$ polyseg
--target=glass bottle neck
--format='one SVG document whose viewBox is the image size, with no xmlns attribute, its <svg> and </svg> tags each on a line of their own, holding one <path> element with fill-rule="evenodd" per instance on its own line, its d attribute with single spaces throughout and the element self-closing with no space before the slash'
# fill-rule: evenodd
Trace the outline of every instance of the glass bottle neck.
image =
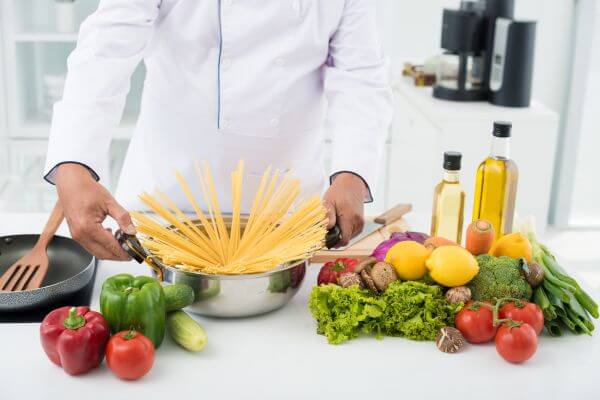
<svg viewBox="0 0 600 400">
<path fill-rule="evenodd" d="M 453 171 L 448 170 L 444 170 L 443 176 L 443 180 L 446 182 L 453 183 L 458 183 L 459 181 L 459 175 L 460 171 L 453 170 Z"/>
<path fill-rule="evenodd" d="M 493 137 L 491 150 L 490 157 L 497 159 L 504 159 L 508 160 L 510 157 L 510 138 Z"/>
</svg>

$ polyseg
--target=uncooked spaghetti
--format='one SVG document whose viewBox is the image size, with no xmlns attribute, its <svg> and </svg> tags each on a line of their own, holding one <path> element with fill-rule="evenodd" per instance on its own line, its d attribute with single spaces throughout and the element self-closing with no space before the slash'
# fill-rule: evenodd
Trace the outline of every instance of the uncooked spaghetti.
<svg viewBox="0 0 600 400">
<path fill-rule="evenodd" d="M 145 192 L 139 197 L 161 220 L 145 213 L 131 212 L 138 231 L 142 236 L 142 243 L 149 252 L 167 265 L 186 270 L 212 274 L 254 274 L 268 271 L 282 264 L 309 257 L 323 247 L 327 223 L 326 212 L 318 195 L 299 202 L 300 182 L 287 174 L 282 175 L 279 171 L 268 168 L 263 174 L 248 215 L 241 215 L 244 164 L 241 160 L 237 168 L 231 175 L 231 215 L 224 215 L 219 205 L 211 172 L 207 164 L 196 163 L 196 172 L 206 208 L 202 209 L 193 195 L 188 183 L 180 173 L 176 173 L 177 180 L 196 215 L 195 221 L 185 214 L 166 194 L 157 189 L 155 197 Z"/>
</svg>

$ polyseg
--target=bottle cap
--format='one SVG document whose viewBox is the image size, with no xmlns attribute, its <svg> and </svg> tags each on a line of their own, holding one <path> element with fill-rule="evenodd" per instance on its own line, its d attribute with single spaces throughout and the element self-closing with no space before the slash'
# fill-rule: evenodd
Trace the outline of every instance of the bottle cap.
<svg viewBox="0 0 600 400">
<path fill-rule="evenodd" d="M 501 121 L 497 121 L 495 122 L 494 123 L 493 132 L 493 136 L 503 138 L 507 138 L 511 136 L 511 132 L 512 124 L 511 122 Z"/>
<path fill-rule="evenodd" d="M 449 171 L 457 171 L 461 169 L 461 162 L 462 154 L 459 152 L 452 151 L 448 151 L 444 153 L 444 157 L 443 168 Z"/>
</svg>

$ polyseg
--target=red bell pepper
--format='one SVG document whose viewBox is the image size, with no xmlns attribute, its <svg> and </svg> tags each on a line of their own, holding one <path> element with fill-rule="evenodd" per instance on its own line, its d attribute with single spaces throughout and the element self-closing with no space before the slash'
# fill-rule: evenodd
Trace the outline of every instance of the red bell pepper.
<svg viewBox="0 0 600 400">
<path fill-rule="evenodd" d="M 105 350 L 110 334 L 110 329 L 108 323 L 100 313 L 90 311 L 88 307 L 73 307 L 65 306 L 52 311 L 44 319 L 41 324 L 40 329 L 42 347 L 51 361 L 62 368 L 71 375 L 76 375 L 84 373 L 98 366 L 104 358 Z"/>
<path fill-rule="evenodd" d="M 339 258 L 334 261 L 325 263 L 321 269 L 318 276 L 318 285 L 329 284 L 331 283 L 336 284 L 338 283 L 338 279 L 342 274 L 350 272 L 354 272 L 354 268 L 358 262 L 358 259 L 348 258 Z"/>
</svg>

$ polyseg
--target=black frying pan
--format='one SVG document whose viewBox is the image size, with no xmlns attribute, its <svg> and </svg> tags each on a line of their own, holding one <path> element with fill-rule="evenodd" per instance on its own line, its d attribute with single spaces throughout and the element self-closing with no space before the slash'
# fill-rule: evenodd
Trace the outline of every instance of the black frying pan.
<svg viewBox="0 0 600 400">
<path fill-rule="evenodd" d="M 23 310 L 50 305 L 78 291 L 87 285 L 93 277 L 96 264 L 96 259 L 72 239 L 60 236 L 54 236 L 47 248 L 47 252 L 49 259 L 49 269 L 40 289 L 12 292 L 0 292 L 0 311 L 12 311 Z M 0 275 L 4 273 L 12 264 L 33 248 L 40 235 L 15 235 L 0 237 Z"/>
</svg>

